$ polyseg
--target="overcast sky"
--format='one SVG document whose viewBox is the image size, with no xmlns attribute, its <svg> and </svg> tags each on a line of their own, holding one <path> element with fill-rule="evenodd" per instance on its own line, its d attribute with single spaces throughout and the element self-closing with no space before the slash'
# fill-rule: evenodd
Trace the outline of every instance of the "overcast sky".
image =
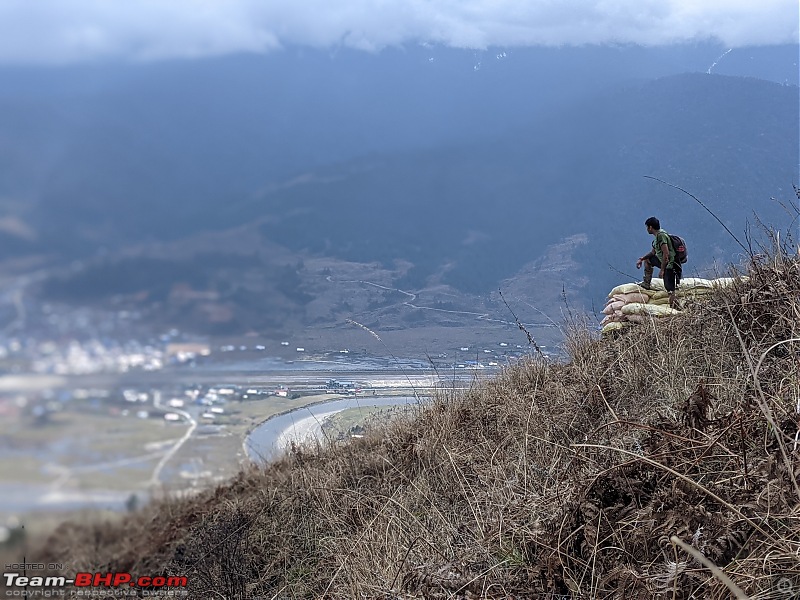
<svg viewBox="0 0 800 600">
<path fill-rule="evenodd" d="M 650 45 L 715 38 L 728 47 L 798 43 L 798 0 L 0 0 L 0 64 L 70 63 L 97 60 L 149 60 L 196 57 L 237 52 L 268 52 L 286 45 L 303 45 L 317 47 L 345 46 L 374 51 L 389 46 L 426 42 L 464 48 L 509 47 L 536 45 L 576 45 L 600 43 L 630 43 Z"/>
</svg>

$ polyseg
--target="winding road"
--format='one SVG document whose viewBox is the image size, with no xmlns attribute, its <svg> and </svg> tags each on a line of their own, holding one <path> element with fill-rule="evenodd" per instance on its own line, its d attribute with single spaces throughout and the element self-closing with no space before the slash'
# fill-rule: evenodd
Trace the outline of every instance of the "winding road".
<svg viewBox="0 0 800 600">
<path fill-rule="evenodd" d="M 163 412 L 173 412 L 182 416 L 189 423 L 189 427 L 185 433 L 163 456 L 154 469 L 150 479 L 148 485 L 152 487 L 157 486 L 160 482 L 160 476 L 163 469 L 169 461 L 191 437 L 198 425 L 197 421 L 186 411 L 170 407 L 168 408 L 161 405 L 161 392 L 156 389 L 153 393 L 153 403 L 155 408 Z"/>
<path fill-rule="evenodd" d="M 507 325 L 517 326 L 516 322 L 501 319 L 491 318 L 489 313 L 484 313 L 469 311 L 463 311 L 437 308 L 433 307 L 417 305 L 413 303 L 417 298 L 418 294 L 372 282 L 361 280 L 334 280 L 329 274 L 325 279 L 330 283 L 353 283 L 380 288 L 388 291 L 397 292 L 410 297 L 410 300 L 401 302 L 398 304 L 419 310 L 425 310 L 458 315 L 462 315 L 471 316 L 478 320 Z M 525 326 L 534 327 L 559 327 L 553 322 L 549 323 L 526 323 Z"/>
</svg>

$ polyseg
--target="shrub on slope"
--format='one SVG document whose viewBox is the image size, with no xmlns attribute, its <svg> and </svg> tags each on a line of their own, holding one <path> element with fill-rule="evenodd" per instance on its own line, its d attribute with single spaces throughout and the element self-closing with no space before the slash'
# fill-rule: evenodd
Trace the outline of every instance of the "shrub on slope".
<svg viewBox="0 0 800 600">
<path fill-rule="evenodd" d="M 800 592 L 800 538 L 797 436 L 800 388 L 800 261 L 778 255 L 751 266 L 749 281 L 713 293 L 709 299 L 666 321 L 654 321 L 599 341 L 587 328 L 574 327 L 567 340 L 568 360 L 560 364 L 534 360 L 510 367 L 495 379 L 459 395 L 444 390 L 412 416 L 394 421 L 378 434 L 325 448 L 297 448 L 268 468 L 243 471 L 233 482 L 192 499 L 153 504 L 120 526 L 64 527 L 50 540 L 45 560 L 68 560 L 77 569 L 189 576 L 191 598 L 497 597 L 726 598 L 738 593 L 765 598 Z"/>
</svg>

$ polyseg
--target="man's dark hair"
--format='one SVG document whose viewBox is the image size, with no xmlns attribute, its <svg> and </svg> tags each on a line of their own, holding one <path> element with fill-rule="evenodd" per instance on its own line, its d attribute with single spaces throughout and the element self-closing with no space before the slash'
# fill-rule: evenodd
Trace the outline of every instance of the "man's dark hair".
<svg viewBox="0 0 800 600">
<path fill-rule="evenodd" d="M 655 217 L 654 216 L 649 218 L 645 221 L 645 225 L 653 228 L 657 230 L 660 230 L 660 224 L 659 220 Z"/>
</svg>

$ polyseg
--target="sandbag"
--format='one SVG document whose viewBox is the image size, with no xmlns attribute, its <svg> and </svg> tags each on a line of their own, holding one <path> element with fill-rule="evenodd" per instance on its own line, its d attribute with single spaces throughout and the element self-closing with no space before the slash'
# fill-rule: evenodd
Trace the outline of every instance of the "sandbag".
<svg viewBox="0 0 800 600">
<path fill-rule="evenodd" d="M 635 293 L 619 294 L 614 296 L 613 298 L 620 300 L 627 304 L 630 303 L 646 303 L 650 300 L 650 296 L 646 294 L 642 293 L 634 292 Z"/>
<path fill-rule="evenodd" d="M 680 280 L 679 287 L 692 288 L 712 288 L 712 281 L 707 279 L 699 278 L 684 278 Z"/>
<path fill-rule="evenodd" d="M 665 290 L 655 292 L 650 298 L 651 303 L 656 300 L 660 300 L 666 298 L 668 299 L 669 295 L 669 293 Z"/>
<path fill-rule="evenodd" d="M 603 325 L 610 322 L 625 322 L 628 320 L 628 316 L 623 314 L 620 310 L 614 313 L 615 314 L 605 316 L 599 324 Z"/>
<path fill-rule="evenodd" d="M 616 311 L 620 310 L 625 303 L 621 301 L 614 301 L 606 305 L 602 312 L 607 315 L 612 314 Z"/>
<path fill-rule="evenodd" d="M 612 331 L 616 331 L 622 329 L 627 325 L 621 322 L 611 322 L 603 326 L 600 332 L 604 334 Z"/>
<path fill-rule="evenodd" d="M 658 293 L 659 293 L 659 291 L 655 289 L 646 289 L 642 288 L 638 293 L 640 293 L 649 297 L 651 297 Z"/>
<path fill-rule="evenodd" d="M 664 286 L 663 279 L 657 278 L 653 278 L 651 282 L 651 286 L 649 290 L 642 287 L 635 283 L 630 283 L 618 285 L 610 291 L 607 297 L 611 298 L 616 295 L 635 293 L 645 294 L 650 296 L 658 291 L 664 291 Z"/>
<path fill-rule="evenodd" d="M 649 304 L 637 303 L 631 303 L 623 307 L 624 314 L 631 315 L 637 315 L 635 314 L 643 315 L 648 314 L 644 307 Z"/>
<path fill-rule="evenodd" d="M 645 290 L 635 283 L 628 283 L 619 285 L 612 289 L 608 295 L 609 299 L 616 295 L 631 293 L 643 293 Z"/>
<path fill-rule="evenodd" d="M 670 304 L 670 300 L 668 296 L 666 296 L 656 299 L 651 299 L 648 303 L 648 304 L 653 305 L 668 305 Z"/>
<path fill-rule="evenodd" d="M 693 297 L 697 298 L 705 296 L 711 294 L 714 290 L 711 288 L 700 287 L 690 288 L 684 288 L 681 286 L 679 286 L 675 293 L 680 297 Z"/>
<path fill-rule="evenodd" d="M 657 317 L 662 317 L 680 314 L 680 311 L 673 309 L 669 306 L 653 304 L 645 304 L 633 303 L 625 305 L 622 309 L 623 314 L 628 315 L 649 315 Z"/>
</svg>

